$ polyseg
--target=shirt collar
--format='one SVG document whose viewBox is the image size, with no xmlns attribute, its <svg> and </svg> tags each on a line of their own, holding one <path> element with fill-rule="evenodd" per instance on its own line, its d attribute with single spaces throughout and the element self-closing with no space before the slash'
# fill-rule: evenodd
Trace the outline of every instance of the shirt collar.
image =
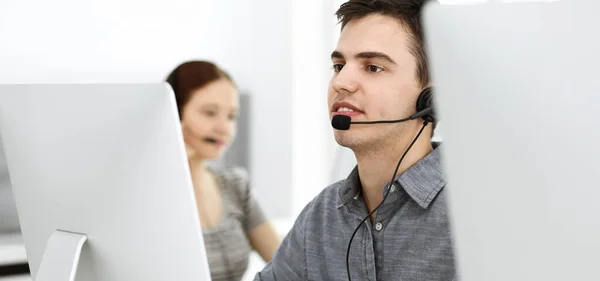
<svg viewBox="0 0 600 281">
<path fill-rule="evenodd" d="M 445 186 L 446 182 L 443 171 L 443 166 L 441 160 L 441 154 L 440 143 L 433 142 L 434 150 L 420 160 L 403 173 L 396 178 L 395 183 L 404 189 L 404 190 L 421 208 L 426 209 L 441 190 Z M 356 165 L 347 178 L 342 182 L 338 191 L 339 197 L 339 202 L 338 207 L 345 205 L 351 200 L 359 196 L 361 189 L 361 185 L 357 167 Z"/>
<path fill-rule="evenodd" d="M 339 201 L 338 208 L 346 204 L 353 199 L 355 199 L 360 195 L 361 186 L 360 179 L 358 175 L 358 166 L 355 166 L 348 176 L 346 180 L 342 181 L 339 190 L 338 188 L 339 197 Z"/>
</svg>

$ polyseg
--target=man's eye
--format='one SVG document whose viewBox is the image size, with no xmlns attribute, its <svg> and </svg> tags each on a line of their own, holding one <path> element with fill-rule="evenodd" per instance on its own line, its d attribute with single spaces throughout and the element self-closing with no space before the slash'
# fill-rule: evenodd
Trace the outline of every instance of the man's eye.
<svg viewBox="0 0 600 281">
<path fill-rule="evenodd" d="M 343 67 L 343 65 L 341 64 L 334 64 L 333 67 L 334 71 L 337 72 L 341 71 Z"/>
<path fill-rule="evenodd" d="M 384 70 L 382 67 L 377 66 L 373 65 L 369 65 L 368 68 L 369 71 L 372 72 L 380 72 Z"/>
</svg>

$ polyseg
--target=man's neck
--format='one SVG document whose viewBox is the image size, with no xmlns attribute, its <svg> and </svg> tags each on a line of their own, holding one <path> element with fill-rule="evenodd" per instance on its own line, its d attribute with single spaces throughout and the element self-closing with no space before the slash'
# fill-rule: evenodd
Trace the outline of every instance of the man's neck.
<svg viewBox="0 0 600 281">
<path fill-rule="evenodd" d="M 370 213 L 383 199 L 383 191 L 386 184 L 390 181 L 400 158 L 413 139 L 403 142 L 396 142 L 393 146 L 377 151 L 373 151 L 355 152 L 358 165 L 358 172 L 362 188 L 363 197 Z M 396 173 L 396 177 L 404 172 L 432 151 L 431 138 L 423 134 L 406 155 Z"/>
</svg>

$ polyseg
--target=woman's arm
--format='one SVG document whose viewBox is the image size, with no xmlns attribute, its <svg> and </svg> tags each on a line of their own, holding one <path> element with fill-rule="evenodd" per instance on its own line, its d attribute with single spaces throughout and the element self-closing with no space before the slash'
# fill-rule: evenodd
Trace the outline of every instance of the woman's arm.
<svg viewBox="0 0 600 281">
<path fill-rule="evenodd" d="M 248 176 L 245 170 L 239 168 L 234 170 L 238 179 L 238 187 L 240 192 L 243 214 L 243 219 L 242 221 L 244 230 L 251 246 L 261 257 L 266 262 L 271 261 L 274 253 L 281 243 L 281 238 L 273 225 L 268 219 L 257 200 L 254 197 L 251 191 Z"/>
<path fill-rule="evenodd" d="M 250 243 L 253 248 L 262 258 L 266 262 L 270 262 L 276 249 L 280 246 L 281 242 L 280 237 L 275 228 L 270 221 L 266 221 L 252 229 L 247 233 Z"/>
</svg>

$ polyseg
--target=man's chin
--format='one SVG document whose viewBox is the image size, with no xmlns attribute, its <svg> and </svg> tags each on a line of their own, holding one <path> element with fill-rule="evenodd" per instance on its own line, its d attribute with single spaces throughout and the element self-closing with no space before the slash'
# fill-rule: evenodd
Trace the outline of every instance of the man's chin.
<svg viewBox="0 0 600 281">
<path fill-rule="evenodd" d="M 349 149 L 356 153 L 357 152 L 368 151 L 375 147 L 377 147 L 380 141 L 376 138 L 370 138 L 366 136 L 359 136 L 355 134 L 350 134 L 346 131 L 347 132 L 336 132 L 334 136 L 337 143 L 341 146 Z"/>
<path fill-rule="evenodd" d="M 343 147 L 350 148 L 351 150 L 351 145 L 344 142 L 337 141 L 338 145 Z"/>
<path fill-rule="evenodd" d="M 333 135 L 336 141 L 340 146 L 352 149 L 357 143 L 359 141 L 355 138 L 357 137 L 352 136 L 347 132 L 337 132 Z"/>
</svg>

